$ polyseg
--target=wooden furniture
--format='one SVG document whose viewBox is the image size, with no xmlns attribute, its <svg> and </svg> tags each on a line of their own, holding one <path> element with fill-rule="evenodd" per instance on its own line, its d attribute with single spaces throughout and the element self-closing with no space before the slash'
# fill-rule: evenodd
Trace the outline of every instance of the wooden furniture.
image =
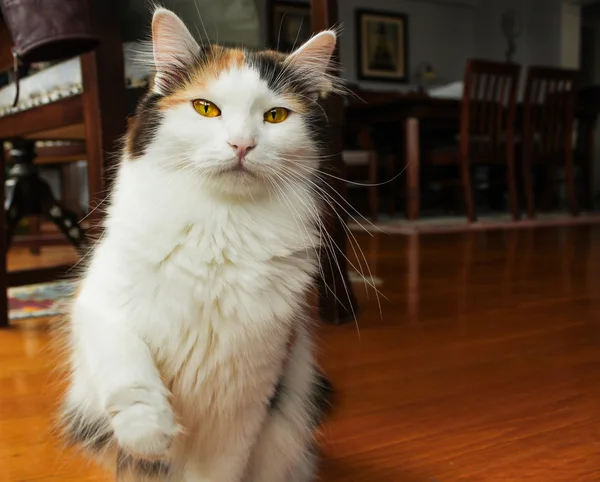
<svg viewBox="0 0 600 482">
<path fill-rule="evenodd" d="M 573 152 L 573 135 L 576 88 L 578 72 L 574 70 L 532 66 L 528 70 L 523 106 L 522 150 L 524 182 L 528 216 L 534 219 L 535 213 L 533 182 L 533 164 L 544 165 L 547 171 L 546 193 L 548 197 L 553 187 L 556 168 L 564 168 L 570 209 L 573 216 L 579 215 L 579 207 L 576 194 Z"/>
<path fill-rule="evenodd" d="M 81 226 L 78 215 L 69 209 L 60 201 L 56 199 L 48 182 L 40 176 L 39 169 L 35 162 L 35 141 L 23 139 L 13 139 L 10 152 L 11 164 L 6 185 L 5 217 L 7 233 L 6 240 L 6 250 L 9 249 L 20 223 L 24 219 L 33 217 L 37 222 L 33 225 L 39 228 L 39 219 L 43 218 L 52 222 L 69 242 L 84 255 L 89 247 L 85 233 Z"/>
<path fill-rule="evenodd" d="M 367 190 L 368 212 L 369 217 L 374 221 L 378 220 L 379 208 L 379 197 L 378 180 L 379 158 L 377 151 L 373 148 L 366 150 L 343 150 L 342 155 L 343 161 L 349 174 L 361 172 L 366 172 L 367 176 L 360 181 L 351 175 L 348 176 L 347 185 L 347 189 L 357 188 Z"/>
<path fill-rule="evenodd" d="M 366 126 L 378 131 L 385 128 L 398 133 L 404 156 L 394 156 L 395 168 L 391 171 L 395 174 L 404 171 L 404 189 L 406 193 L 406 219 L 418 221 L 420 208 L 421 144 L 420 140 L 422 127 L 432 122 L 439 122 L 448 125 L 455 125 L 460 117 L 461 103 L 459 99 L 430 97 L 424 94 L 385 92 L 361 92 L 360 96 L 363 100 L 351 101 L 346 107 L 345 118 L 346 124 L 356 129 Z M 577 120 L 577 139 L 575 143 L 575 162 L 580 167 L 584 164 L 590 167 L 582 172 L 592 172 L 594 149 L 594 129 L 600 106 L 600 93 L 593 94 L 594 88 L 588 88 L 579 94 L 575 109 L 575 116 Z M 524 105 L 520 102 L 517 106 L 517 126 L 523 125 Z M 584 174 L 583 179 L 587 186 L 587 192 L 592 193 L 593 175 Z M 394 175 L 386 174 L 386 178 L 391 179 Z M 522 149 L 517 150 L 521 155 Z"/>
<path fill-rule="evenodd" d="M 80 219 L 84 216 L 80 204 L 81 189 L 78 185 L 77 166 L 78 162 L 87 159 L 86 146 L 84 141 L 73 141 L 52 145 L 44 145 L 36 147 L 37 158 L 35 163 L 40 166 L 56 169 L 59 172 L 61 192 L 61 200 L 68 208 L 77 213 Z"/>
<path fill-rule="evenodd" d="M 376 142 L 373 138 L 373 132 L 371 128 L 364 127 L 357 131 L 350 129 L 344 129 L 344 148 L 342 156 L 347 175 L 345 186 L 348 192 L 361 190 L 367 193 L 368 216 L 374 221 L 378 219 L 380 200 L 380 187 L 378 186 L 380 162 L 379 162 L 380 154 L 377 149 Z"/>
<path fill-rule="evenodd" d="M 460 114 L 460 103 L 459 99 L 438 98 L 430 97 L 424 94 L 398 94 L 383 96 L 370 102 L 352 102 L 346 107 L 345 118 L 347 125 L 358 129 L 362 126 L 366 126 L 375 131 L 385 126 L 391 126 L 399 132 L 398 137 L 404 150 L 404 160 L 400 163 L 397 156 L 391 161 L 396 164 L 395 169 L 389 168 L 386 175 L 390 180 L 402 170 L 405 174 L 406 208 L 406 216 L 408 220 L 415 220 L 419 219 L 420 203 L 420 165 L 421 161 L 420 140 L 420 123 L 431 121 L 439 122 L 450 125 L 455 124 Z"/>
<path fill-rule="evenodd" d="M 436 165 L 458 164 L 460 168 L 461 181 L 468 220 L 472 222 L 476 219 L 471 172 L 474 165 L 489 164 L 506 165 L 510 209 L 514 220 L 520 217 L 518 204 L 514 154 L 514 137 L 516 114 L 516 95 L 519 81 L 520 65 L 473 59 L 467 61 L 460 114 L 459 143 L 458 150 L 431 151 L 425 157 L 423 162 Z"/>
<path fill-rule="evenodd" d="M 351 168 L 355 165 L 360 165 L 368 170 L 368 199 L 370 216 L 376 221 L 379 212 L 381 195 L 383 194 L 387 201 L 387 212 L 391 218 L 395 213 L 395 200 L 397 192 L 397 173 L 395 169 L 396 160 L 394 153 L 399 148 L 397 136 L 387 136 L 387 132 L 381 131 L 380 125 L 374 126 L 348 122 L 345 128 L 345 138 L 346 150 L 350 146 L 359 147 L 363 152 L 360 162 L 350 156 L 344 156 L 344 162 Z M 398 93 L 386 91 L 364 91 L 357 85 L 352 84 L 347 86 L 350 93 L 346 100 L 351 104 L 365 104 L 370 105 L 397 99 Z M 383 167 L 385 172 L 383 183 L 379 176 Z M 381 160 L 385 160 L 384 167 Z M 379 183 L 379 186 L 372 186 Z"/>
<path fill-rule="evenodd" d="M 35 165 L 46 170 L 50 169 L 58 174 L 60 187 L 60 198 L 61 204 L 74 213 L 78 220 L 85 216 L 80 203 L 82 189 L 77 162 L 86 159 L 86 149 L 85 142 L 73 140 L 54 140 L 40 141 L 36 142 L 35 151 L 36 156 L 34 160 Z M 26 235 L 18 235 L 13 238 L 12 246 L 26 246 L 30 247 L 32 254 L 40 254 L 40 248 L 44 245 L 51 245 L 70 244 L 66 237 L 58 234 L 53 230 L 49 232 L 42 232 L 41 218 L 31 216 L 28 220 L 28 229 Z M 10 156 L 10 150 L 5 150 L 5 156 Z"/>
<path fill-rule="evenodd" d="M 92 204 L 104 198 L 105 182 L 105 172 L 110 168 L 119 140 L 125 131 L 126 109 L 122 43 L 119 35 L 118 10 L 117 0 L 93 0 L 92 4 L 94 25 L 101 40 L 101 45 L 94 51 L 81 56 L 83 93 L 0 118 L 0 140 L 8 140 L 21 137 L 31 139 L 85 139 L 88 164 L 88 182 Z M 8 326 L 8 310 L 6 292 L 8 286 L 53 280 L 63 275 L 71 266 L 57 266 L 43 269 L 21 270 L 7 274 L 5 256 L 0 256 L 0 327 Z M 0 223 L 0 252 L 5 252 L 6 227 L 4 217 Z M 98 211 L 91 216 L 91 224 L 96 225 L 100 215 Z M 4 185 L 4 169 L 0 181 Z"/>
<path fill-rule="evenodd" d="M 587 209 L 592 210 L 594 207 L 594 187 L 595 181 L 594 177 L 595 144 L 596 129 L 598 116 L 600 112 L 600 86 L 596 85 L 583 88 L 578 90 L 577 95 L 577 100 L 575 112 L 575 123 L 574 162 L 575 166 L 581 170 L 581 174 L 584 194 L 584 203 Z"/>
</svg>

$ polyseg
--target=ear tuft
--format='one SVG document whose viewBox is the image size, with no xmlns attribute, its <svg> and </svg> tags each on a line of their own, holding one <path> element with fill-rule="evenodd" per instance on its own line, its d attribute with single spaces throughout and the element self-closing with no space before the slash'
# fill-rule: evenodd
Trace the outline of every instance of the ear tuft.
<svg viewBox="0 0 600 482">
<path fill-rule="evenodd" d="M 197 57 L 200 47 L 191 34 L 181 19 L 175 13 L 163 8 L 157 8 L 154 13 L 152 23 L 152 33 L 153 53 L 157 79 L 157 84 L 160 85 L 162 79 L 168 76 L 169 72 L 174 69 L 183 69 L 193 64 Z"/>
</svg>

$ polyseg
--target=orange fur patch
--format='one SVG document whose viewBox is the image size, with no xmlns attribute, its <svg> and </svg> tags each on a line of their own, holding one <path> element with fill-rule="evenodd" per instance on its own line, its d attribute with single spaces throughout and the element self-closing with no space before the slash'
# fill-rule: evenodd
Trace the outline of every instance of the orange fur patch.
<svg viewBox="0 0 600 482">
<path fill-rule="evenodd" d="M 162 110 L 166 110 L 182 103 L 190 102 L 191 99 L 203 97 L 202 90 L 207 80 L 216 78 L 221 72 L 242 67 L 245 61 L 244 51 L 237 49 L 229 49 L 218 46 L 212 46 L 207 61 L 202 63 L 195 71 L 191 73 L 189 82 L 179 90 L 172 94 L 161 99 L 158 107 Z"/>
</svg>

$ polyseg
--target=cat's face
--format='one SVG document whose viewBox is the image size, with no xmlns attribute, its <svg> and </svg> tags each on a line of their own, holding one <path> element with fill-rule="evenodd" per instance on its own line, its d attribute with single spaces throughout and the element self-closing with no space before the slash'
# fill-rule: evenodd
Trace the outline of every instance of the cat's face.
<svg viewBox="0 0 600 482">
<path fill-rule="evenodd" d="M 270 51 L 251 52 L 214 46 L 200 47 L 180 20 L 170 12 L 160 9 L 153 16 L 153 44 L 156 73 L 154 92 L 141 103 L 128 136 L 126 152 L 129 158 L 134 159 L 148 153 L 165 168 L 184 169 L 218 191 L 240 196 L 255 195 L 286 182 L 300 182 L 311 177 L 318 164 L 318 128 L 323 122 L 323 112 L 316 102 L 317 96 L 333 88 L 328 68 L 336 39 L 334 32 L 326 31 L 314 37 L 289 56 Z"/>
</svg>

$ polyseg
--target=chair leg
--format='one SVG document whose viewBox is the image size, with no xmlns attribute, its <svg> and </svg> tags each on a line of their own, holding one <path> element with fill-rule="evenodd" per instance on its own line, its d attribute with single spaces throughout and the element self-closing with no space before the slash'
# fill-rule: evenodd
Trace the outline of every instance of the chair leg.
<svg viewBox="0 0 600 482">
<path fill-rule="evenodd" d="M 369 198 L 369 206 L 370 216 L 373 221 L 377 221 L 378 217 L 379 205 L 377 180 L 378 180 L 378 153 L 372 150 L 369 154 L 369 181 L 370 187 L 368 188 L 369 192 L 368 194 Z"/>
<path fill-rule="evenodd" d="M 37 240 L 41 232 L 41 220 L 39 216 L 31 216 L 28 221 L 29 223 L 29 230 L 28 234 L 32 236 L 36 239 L 33 243 L 30 249 L 30 253 L 34 255 L 40 255 L 41 251 L 41 244 L 39 240 Z"/>
<path fill-rule="evenodd" d="M 524 158 L 522 161 L 523 176 L 524 188 L 524 193 L 526 201 L 527 209 L 527 214 L 529 219 L 534 219 L 535 217 L 534 193 L 533 188 L 533 179 L 532 166 L 529 160 Z"/>
<path fill-rule="evenodd" d="M 593 166 L 588 165 L 587 169 L 586 178 L 584 181 L 586 190 L 586 199 L 585 201 L 589 210 L 592 211 L 594 210 L 594 186 L 595 182 L 593 172 Z"/>
<path fill-rule="evenodd" d="M 569 146 L 566 150 L 565 176 L 565 180 L 567 184 L 567 191 L 569 199 L 569 204 L 572 216 L 579 216 L 579 208 L 576 193 L 575 181 L 574 176 L 573 153 L 572 148 Z"/>
<path fill-rule="evenodd" d="M 9 315 L 8 311 L 9 307 L 8 298 L 8 276 L 6 260 L 7 248 L 7 241 L 6 237 L 7 225 L 7 217 L 4 213 L 0 217 L 0 328 L 5 328 L 9 327 Z M 5 159 L 6 157 L 2 142 L 0 142 L 0 163 L 3 167 L 0 170 L 0 184 L 3 188 L 0 192 L 0 198 L 1 204 L 4 208 L 6 194 L 5 185 Z"/>
<path fill-rule="evenodd" d="M 541 208 L 546 212 L 550 211 L 553 199 L 554 190 L 555 184 L 555 167 L 549 163 L 546 167 L 545 177 L 546 177 L 543 196 L 542 199 Z"/>
<path fill-rule="evenodd" d="M 509 204 L 513 220 L 516 221 L 520 219 L 520 214 L 517 191 L 515 170 L 514 159 L 512 156 L 509 156 L 507 166 L 507 180 L 509 195 Z"/>
<path fill-rule="evenodd" d="M 469 161 L 461 155 L 461 171 L 463 190 L 466 210 L 468 219 L 470 222 L 474 222 L 477 220 L 475 210 L 473 196 L 473 192 L 471 180 L 471 175 Z"/>
<path fill-rule="evenodd" d="M 397 187 L 398 184 L 396 179 L 392 180 L 395 175 L 395 157 L 393 154 L 389 154 L 386 158 L 386 172 L 388 183 L 388 189 L 389 194 L 388 199 L 388 213 L 391 218 L 395 215 Z"/>
</svg>

